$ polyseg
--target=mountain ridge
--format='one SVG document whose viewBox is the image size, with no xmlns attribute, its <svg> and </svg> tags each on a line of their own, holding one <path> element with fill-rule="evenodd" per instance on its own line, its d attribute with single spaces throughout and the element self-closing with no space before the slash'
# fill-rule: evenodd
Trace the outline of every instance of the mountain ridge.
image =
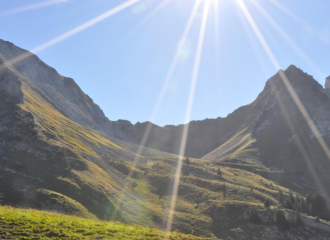
<svg viewBox="0 0 330 240">
<path fill-rule="evenodd" d="M 109 121 L 102 111 L 79 87 L 72 79 L 64 77 L 32 55 L 19 62 L 11 64 L 11 59 L 27 52 L 0 40 L 0 178 L 6 181 L 0 181 L 0 203 L 21 207 L 36 208 L 85 217 L 119 221 L 164 229 L 168 221 L 177 171 L 182 167 L 171 230 L 176 229 L 183 233 L 192 233 L 197 236 L 222 238 L 237 237 L 235 229 L 243 229 L 242 236 L 260 238 L 263 231 L 274 233 L 276 208 L 283 208 L 282 196 L 300 203 L 308 191 L 322 190 L 325 196 L 330 192 L 329 160 L 317 141 L 321 136 L 326 144 L 330 143 L 330 101 L 326 91 L 310 76 L 293 66 L 271 77 L 254 102 L 239 108 L 225 118 L 191 121 L 185 157 L 190 157 L 181 165 L 181 159 L 177 154 L 184 125 L 160 127 L 155 125 L 151 127 L 150 135 L 145 147 L 138 145 L 149 123 L 138 123 L 134 125 L 125 120 Z M 281 74 L 285 74 L 317 127 L 321 135 L 315 135 L 281 78 Z M 303 235 L 313 236 L 313 230 L 304 229 L 298 233 L 293 228 L 286 234 L 298 236 Z M 251 214 L 259 214 L 262 224 L 256 224 L 250 220 Z M 291 217 L 293 208 L 285 205 L 284 213 Z M 264 209 L 266 201 L 275 208 Z M 268 239 L 276 239 L 271 234 Z"/>
<path fill-rule="evenodd" d="M 104 114 L 100 107 L 94 103 L 92 99 L 82 91 L 72 78 L 68 78 L 58 74 L 56 70 L 43 63 L 37 56 L 32 55 L 27 58 L 32 58 L 35 63 L 28 66 L 34 68 L 39 65 L 47 75 L 55 75 L 55 77 L 49 78 L 47 82 L 54 81 L 53 85 L 64 85 L 59 87 L 53 86 L 43 90 L 47 96 L 51 95 L 51 101 L 62 103 L 58 107 L 64 115 L 84 126 L 98 131 L 103 134 L 136 144 L 140 144 L 149 124 L 151 127 L 150 134 L 146 142 L 145 146 L 154 149 L 171 153 L 178 154 L 181 137 L 184 124 L 174 125 L 168 125 L 161 127 L 149 122 L 145 122 L 133 124 L 126 120 L 110 121 Z M 186 154 L 187 156 L 200 158 L 214 150 L 228 139 L 243 129 L 243 121 L 231 120 L 240 118 L 242 119 L 246 118 L 249 111 L 249 106 L 259 99 L 261 94 L 269 87 L 270 83 L 279 74 L 277 73 L 266 82 L 264 89 L 254 101 L 233 111 L 225 117 L 219 117 L 215 119 L 207 119 L 196 121 L 191 121 L 189 135 L 191 136 L 187 142 Z M 17 57 L 17 55 L 26 53 L 24 49 L 15 50 L 12 43 L 1 41 L 2 45 L 9 46 L 10 51 L 5 51 L 9 59 Z M 292 64 L 284 72 L 288 75 L 291 80 L 292 74 L 296 74 L 299 69 Z M 27 71 L 27 76 L 38 83 L 38 74 Z M 20 64 L 24 66 L 24 64 L 19 62 L 17 67 L 22 71 L 26 70 Z M 61 92 L 63 96 L 52 96 L 52 92 Z M 231 130 L 218 132 L 218 128 L 225 129 L 231 128 Z M 246 121 L 254 121 L 251 117 Z M 231 117 L 236 114 L 240 117 Z M 40 72 L 40 70 L 35 70 L 32 72 Z M 67 106 L 64 102 L 70 102 Z M 197 131 L 202 128 L 204 128 L 203 131 Z M 201 139 L 193 141 L 190 139 Z M 205 142 L 210 142 L 206 146 Z"/>
</svg>

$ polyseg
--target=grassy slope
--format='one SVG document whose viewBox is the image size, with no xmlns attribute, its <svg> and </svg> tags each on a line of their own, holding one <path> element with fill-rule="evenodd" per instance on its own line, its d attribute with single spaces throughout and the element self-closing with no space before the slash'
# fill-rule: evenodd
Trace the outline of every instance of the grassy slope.
<svg viewBox="0 0 330 240">
<path fill-rule="evenodd" d="M 104 217 L 108 219 L 117 219 L 113 214 L 113 209 L 119 213 L 124 221 L 150 226 L 162 226 L 163 222 L 167 217 L 170 199 L 166 193 L 160 200 L 157 193 L 157 188 L 162 181 L 170 182 L 173 177 L 178 160 L 172 155 L 146 149 L 137 167 L 132 166 L 131 160 L 137 155 L 129 150 L 135 150 L 133 146 L 119 141 L 107 139 L 90 130 L 85 128 L 65 117 L 57 111 L 41 97 L 33 92 L 29 85 L 23 85 L 26 101 L 22 107 L 38 116 L 38 125 L 43 129 L 57 136 L 60 141 L 46 139 L 51 144 L 59 144 L 89 158 L 98 160 L 93 162 L 87 161 L 88 169 L 84 171 L 71 170 L 73 175 L 59 178 L 59 180 L 67 182 L 77 189 L 84 185 L 89 186 L 98 192 L 105 193 L 109 201 L 114 207 L 110 210 L 109 215 Z M 272 200 L 273 204 L 277 204 L 275 197 L 278 189 L 283 189 L 274 183 L 272 188 L 271 183 L 257 175 L 243 170 L 225 167 L 221 168 L 223 175 L 223 179 L 217 180 L 216 172 L 217 168 L 212 165 L 208 165 L 208 161 L 191 159 L 191 174 L 181 178 L 179 193 L 173 225 L 173 230 L 177 229 L 183 232 L 206 236 L 212 236 L 212 219 L 208 211 L 213 206 L 234 206 L 238 208 L 246 208 L 250 206 L 261 206 L 266 196 Z M 203 194 L 203 202 L 197 207 L 196 201 L 201 194 Z M 236 143 L 245 145 L 250 142 L 249 137 L 245 135 L 246 140 Z M 125 178 L 129 170 L 135 172 L 131 178 Z M 225 197 L 221 189 L 226 183 L 227 193 Z M 131 182 L 137 182 L 138 188 L 131 188 Z M 235 223 L 231 222 L 229 228 L 235 228 Z M 79 196 L 74 200 L 80 201 Z M 208 201 L 204 199 L 207 195 Z M 255 190 L 250 191 L 251 187 Z"/>
<path fill-rule="evenodd" d="M 252 138 L 251 133 L 248 129 L 245 128 L 240 132 L 235 135 L 226 142 L 210 153 L 203 157 L 203 159 L 207 160 L 213 163 L 220 163 L 239 168 L 251 169 L 267 171 L 270 170 L 264 166 L 260 161 L 259 157 L 260 153 L 256 145 L 256 140 Z"/>
<path fill-rule="evenodd" d="M 233 155 L 234 158 L 238 151 L 241 151 L 245 149 L 250 148 L 255 141 L 255 140 L 252 139 L 251 135 L 247 129 L 243 129 L 242 131 L 238 133 L 216 149 L 210 153 L 203 157 L 203 158 L 213 160 L 219 159 L 224 156 Z"/>
<path fill-rule="evenodd" d="M 42 200 L 47 202 L 46 207 L 53 209 L 61 205 L 61 211 L 86 217 L 94 217 L 93 214 L 100 218 L 113 218 L 111 212 L 121 203 L 118 199 L 123 195 L 132 197 L 133 202 L 138 202 L 138 197 L 129 188 L 131 180 L 110 165 L 110 161 L 126 161 L 128 164 L 138 157 L 136 153 L 137 147 L 133 145 L 114 139 L 106 138 L 97 132 L 86 128 L 67 118 L 56 109 L 56 105 L 50 101 L 40 89 L 16 70 L 13 66 L 7 63 L 7 67 L 18 76 L 22 83 L 22 90 L 24 94 L 24 103 L 19 106 L 23 111 L 32 113 L 34 117 L 35 129 L 38 129 L 37 141 L 29 141 L 29 147 L 33 149 L 32 153 L 41 151 L 41 156 L 46 156 L 44 162 L 48 161 L 46 168 L 40 164 L 38 157 L 18 151 L 10 152 L 9 159 L 20 162 L 29 166 L 36 165 L 31 171 L 31 177 L 12 170 L 1 169 L 1 175 L 8 179 L 16 181 L 19 176 L 21 182 L 26 182 L 20 189 L 32 186 L 37 190 L 31 194 L 38 197 L 31 200 L 34 206 L 39 200 L 40 194 Z M 83 166 L 87 165 L 85 169 L 80 169 L 59 165 L 59 161 L 65 161 L 68 157 L 66 150 L 73 152 L 75 161 Z M 134 212 L 134 204 L 130 204 L 120 215 L 125 215 L 128 222 L 140 222 L 141 217 Z M 145 157 L 163 158 L 174 155 L 159 152 L 144 148 L 141 154 Z M 61 150 L 62 155 L 58 157 L 54 156 L 50 157 L 48 149 Z M 140 208 L 147 216 L 152 214 L 146 204 L 142 204 Z M 6 192 L 7 199 L 13 197 Z M 29 205 L 25 202 L 18 205 Z M 19 200 L 23 198 L 18 196 Z M 46 206 L 37 206 L 43 208 Z"/>
<path fill-rule="evenodd" d="M 40 239 L 38 238 L 47 239 L 151 239 L 171 239 L 184 240 L 202 239 L 193 236 L 176 233 L 167 234 L 158 230 L 132 225 L 130 226 L 118 223 L 111 223 L 95 220 L 85 219 L 71 216 L 67 216 L 49 212 L 21 209 L 16 209 L 8 207 L 0 207 L 0 238 L 11 239 Z"/>
<path fill-rule="evenodd" d="M 67 118 L 60 113 L 36 90 L 38 86 L 31 86 L 27 81 L 23 81 L 23 91 L 25 95 L 25 103 L 21 105 L 22 109 L 32 112 L 36 117 L 36 123 L 40 129 L 52 134 L 56 138 L 47 138 L 43 133 L 39 136 L 45 143 L 68 149 L 76 153 L 80 160 L 88 166 L 85 170 L 71 169 L 58 175 L 52 189 L 48 181 L 47 184 L 48 190 L 43 188 L 36 190 L 47 194 L 60 205 L 68 196 L 65 206 L 67 213 L 76 214 L 87 217 L 86 209 L 98 217 L 112 220 L 119 219 L 129 223 L 135 223 L 146 226 L 162 227 L 167 218 L 170 198 L 166 192 L 160 200 L 157 192 L 159 185 L 164 181 L 170 190 L 178 160 L 174 155 L 163 153 L 148 149 L 144 149 L 139 163 L 136 167 L 131 163 L 136 156 L 136 146 L 113 139 L 107 139 L 96 132 L 83 127 Z M 270 198 L 273 205 L 277 205 L 276 193 L 281 190 L 287 193 L 290 191 L 256 174 L 244 170 L 227 167 L 220 167 L 223 174 L 221 180 L 216 176 L 217 166 L 208 160 L 201 160 L 191 159 L 192 165 L 182 167 L 190 169 L 190 175 L 181 178 L 172 229 L 203 236 L 213 236 L 214 224 L 210 210 L 214 206 L 222 208 L 233 207 L 239 209 L 245 209 L 251 206 L 262 206 L 265 198 Z M 226 152 L 238 159 L 255 164 L 254 161 L 245 157 L 253 143 L 248 133 L 242 132 L 227 143 L 228 148 Z M 226 229 L 237 229 L 236 221 L 226 221 Z M 101 202 L 110 208 L 104 207 L 94 210 Z M 75 210 L 70 212 L 70 205 L 75 205 Z M 202 197 L 202 201 L 198 206 L 195 202 Z M 133 172 L 132 177 L 126 177 L 129 171 Z M 131 187 L 133 182 L 138 183 L 136 188 Z M 121 217 L 117 219 L 114 213 L 118 213 Z M 226 195 L 222 190 L 226 184 Z M 64 189 L 69 189 L 65 194 Z"/>
</svg>

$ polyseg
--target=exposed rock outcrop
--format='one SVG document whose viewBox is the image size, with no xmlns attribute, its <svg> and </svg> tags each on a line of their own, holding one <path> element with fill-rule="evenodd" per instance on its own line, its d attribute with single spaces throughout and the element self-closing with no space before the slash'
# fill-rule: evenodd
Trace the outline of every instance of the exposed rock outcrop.
<svg viewBox="0 0 330 240">
<path fill-rule="evenodd" d="M 328 96 L 330 96 L 330 76 L 326 78 L 325 86 L 325 90 L 326 90 Z"/>
<path fill-rule="evenodd" d="M 330 76 L 326 78 L 325 87 L 325 89 L 330 89 Z"/>
<path fill-rule="evenodd" d="M 7 69 L 3 69 L 5 70 L 0 71 L 0 106 L 8 103 L 19 104 L 24 102 L 24 98 L 23 93 L 21 87 L 22 84 L 16 75 L 11 72 Z"/>
</svg>

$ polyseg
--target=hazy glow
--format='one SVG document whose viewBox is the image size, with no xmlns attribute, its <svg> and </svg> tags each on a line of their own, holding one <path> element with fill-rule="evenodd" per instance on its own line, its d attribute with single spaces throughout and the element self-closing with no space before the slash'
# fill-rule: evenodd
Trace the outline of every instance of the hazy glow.
<svg viewBox="0 0 330 240">
<path fill-rule="evenodd" d="M 37 53 L 54 45 L 80 32 L 100 22 L 121 11 L 127 8 L 140 1 L 141 0 L 130 0 L 96 17 L 89 21 L 88 21 L 81 25 L 55 38 L 33 49 L 26 53 L 16 57 L 15 58 L 10 60 L 9 63 L 13 65 L 18 62 L 23 60 L 28 57 L 32 55 L 31 53 Z M 2 66 L 0 66 L 0 71 L 2 68 Z"/>
<path fill-rule="evenodd" d="M 191 117 L 200 67 L 207 23 L 211 4 L 214 4 L 214 20 L 215 42 L 216 66 L 220 64 L 219 43 L 220 36 L 219 29 L 219 0 L 204 0 L 204 6 L 201 25 L 194 62 L 185 117 L 185 123 L 180 144 L 179 155 L 177 166 L 175 170 L 173 190 L 168 211 L 166 231 L 170 232 L 172 228 L 182 170 L 183 158 L 185 154 L 189 130 L 189 124 Z M 152 122 L 155 120 L 172 78 L 175 70 L 180 60 L 184 60 L 190 55 L 190 43 L 188 37 L 202 0 L 195 0 L 194 5 L 186 26 L 180 39 L 177 48 L 162 86 L 150 119 L 134 157 L 133 162 L 134 168 L 138 164 L 150 134 L 152 126 Z M 142 0 L 127 0 L 127 1 L 110 10 L 51 40 L 9 61 L 12 65 L 31 56 L 33 53 L 37 53 L 73 36 L 78 33 L 89 28 L 119 12 L 137 4 L 131 11 L 136 14 L 143 14 L 146 9 L 146 2 Z M 303 116 L 329 160 L 330 160 L 330 150 L 318 130 L 302 102 L 283 71 L 279 71 L 278 73 L 290 95 L 291 95 L 300 112 Z M 269 14 L 260 4 L 257 0 L 251 0 L 262 15 L 276 30 L 286 41 L 297 54 L 316 71 L 319 76 L 324 77 L 324 75 L 283 29 Z M 281 69 L 280 65 L 273 52 L 263 35 L 244 2 L 246 0 L 236 0 L 239 6 L 257 38 L 276 70 Z M 15 9 L 8 11 L 0 12 L 0 17 L 15 14 L 69 1 L 70 0 L 51 0 Z M 319 188 L 325 193 L 321 182 L 318 178 L 314 167 L 309 160 L 308 152 L 304 149 L 304 144 L 298 136 L 295 140 L 297 145 Z M 129 34 L 127 38 L 143 26 L 148 21 L 166 6 L 172 0 L 162 0 L 155 9 L 148 14 Z M 276 0 L 268 0 L 275 6 L 304 26 L 308 26 L 308 24 Z M 284 113 L 285 119 L 290 129 L 295 130 L 294 125 L 281 98 L 277 97 L 281 109 Z M 119 199 L 119 203 L 125 201 L 125 196 L 131 193 L 128 191 L 130 182 L 127 181 L 121 192 L 123 197 Z M 127 174 L 127 179 L 132 177 L 134 170 L 132 170 Z M 114 217 L 119 209 L 116 209 L 112 214 L 111 221 Z M 0 65 L 0 70 L 4 67 Z"/>
<path fill-rule="evenodd" d="M 299 135 L 299 133 L 296 133 L 295 130 L 296 129 L 293 122 L 290 117 L 290 114 L 288 113 L 284 103 L 282 100 L 277 91 L 275 91 L 275 97 L 280 107 L 284 114 L 283 115 L 287 124 L 288 124 L 289 128 L 292 133 L 294 137 L 294 140 L 299 149 L 299 150 L 302 155 L 304 160 L 307 165 L 310 172 L 317 185 L 317 186 L 320 191 L 324 196 L 328 196 L 327 191 L 325 191 L 316 171 L 314 165 L 311 163 L 310 158 Z"/>
<path fill-rule="evenodd" d="M 0 17 L 5 16 L 7 16 L 12 15 L 29 11 L 38 9 L 49 6 L 65 2 L 70 1 L 68 0 L 53 0 L 49 1 L 46 1 L 30 5 L 14 9 L 6 11 L 0 11 Z"/>
<path fill-rule="evenodd" d="M 182 166 L 183 158 L 185 151 L 189 128 L 189 124 L 193 103 L 198 76 L 203 46 L 208 15 L 210 5 L 210 1 L 206 1 L 204 7 L 202 22 L 200 31 L 199 36 L 196 55 L 193 69 L 191 85 L 186 115 L 185 119 L 185 123 L 184 127 L 180 146 L 179 157 L 175 174 L 173 190 L 170 205 L 168 216 L 166 231 L 171 231 L 173 219 L 173 215 L 174 215 L 177 197 L 181 175 Z"/>
<path fill-rule="evenodd" d="M 166 77 L 160 92 L 150 120 L 151 123 L 156 117 L 161 103 L 165 95 L 168 88 L 169 83 L 172 78 L 173 74 L 179 60 L 180 53 L 183 49 L 179 46 L 172 62 L 169 70 Z M 181 38 L 182 41 L 182 39 L 186 39 L 191 29 L 192 24 L 197 12 L 198 8 L 200 4 L 201 0 L 197 0 L 194 6 L 185 29 Z M 149 136 L 152 124 L 149 123 L 142 138 L 139 149 L 137 153 L 139 155 L 142 151 L 145 144 Z"/>
<path fill-rule="evenodd" d="M 150 120 L 150 122 L 152 122 L 156 117 L 161 103 L 165 95 L 168 88 L 169 83 L 172 77 L 174 71 L 179 59 L 180 51 L 181 53 L 181 48 L 179 47 L 172 62 L 168 73 L 163 84 L 162 88 L 160 92 Z M 142 152 L 148 138 L 151 130 L 152 124 L 148 123 L 147 127 L 143 136 L 136 156 L 133 162 L 134 166 L 138 163 L 139 157 Z M 188 21 L 187 25 L 181 38 L 182 39 L 186 39 L 191 29 L 192 24 L 201 1 L 197 0 L 195 3 L 194 7 Z"/>
</svg>

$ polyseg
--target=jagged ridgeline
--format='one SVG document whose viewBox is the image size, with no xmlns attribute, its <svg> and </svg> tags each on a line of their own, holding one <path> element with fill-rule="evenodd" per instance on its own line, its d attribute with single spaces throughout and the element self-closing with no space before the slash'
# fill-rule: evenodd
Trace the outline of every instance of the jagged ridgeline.
<svg viewBox="0 0 330 240">
<path fill-rule="evenodd" d="M 114 220 L 157 228 L 166 228 L 167 219 L 173 186 L 183 125 L 160 127 L 149 122 L 133 124 L 124 120 L 110 121 L 88 95 L 83 92 L 73 79 L 62 76 L 36 56 L 8 42 L 0 40 L 0 200 L 2 204 L 18 207 L 27 207 L 74 215 L 91 219 Z M 327 213 L 327 198 L 330 188 L 329 170 L 330 161 L 320 143 L 329 144 L 330 124 L 330 103 L 328 92 L 311 77 L 293 65 L 268 80 L 264 89 L 254 102 L 238 109 L 224 118 L 210 119 L 191 122 L 173 222 L 172 230 L 204 237 L 259 239 L 263 236 L 271 240 L 281 235 L 288 236 L 327 236 L 329 228 L 327 214 L 317 216 L 319 212 Z M 308 122 L 280 77 L 284 73 L 310 117 Z M 140 142 L 149 123 L 151 131 L 145 148 L 137 155 Z M 298 222 L 310 227 L 296 229 Z M 281 225 L 290 226 L 283 234 Z M 303 208 L 302 214 L 297 215 L 298 208 Z M 283 208 L 280 213 L 274 207 Z M 308 195 L 310 191 L 321 192 Z M 318 223 L 313 220 L 321 217 Z M 314 208 L 322 205 L 322 209 Z"/>
</svg>

